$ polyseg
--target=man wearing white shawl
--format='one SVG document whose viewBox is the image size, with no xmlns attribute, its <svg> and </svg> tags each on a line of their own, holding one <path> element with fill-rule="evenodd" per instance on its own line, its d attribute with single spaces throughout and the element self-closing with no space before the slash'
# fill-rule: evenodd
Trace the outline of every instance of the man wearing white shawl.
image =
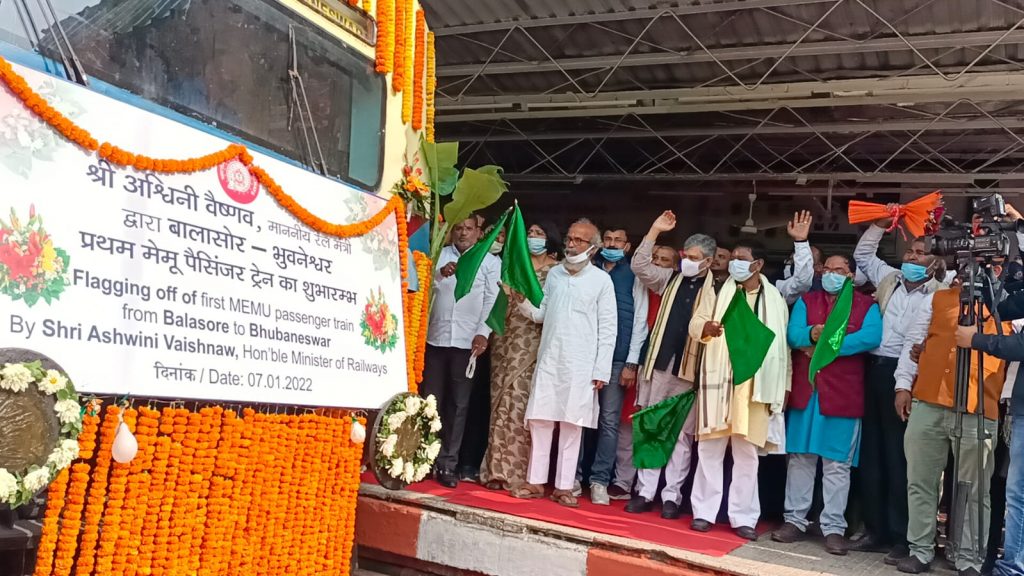
<svg viewBox="0 0 1024 576">
<path fill-rule="evenodd" d="M 780 421 L 791 384 L 791 356 L 786 342 L 789 308 L 780 293 L 761 273 L 765 261 L 760 249 L 741 242 L 734 248 L 729 266 L 730 276 L 716 296 L 710 276 L 689 327 L 690 335 L 705 344 L 700 369 L 697 401 L 694 407 L 697 411 L 698 463 L 691 499 L 694 518 L 691 528 L 704 532 L 709 531 L 717 517 L 723 494 L 723 463 L 726 447 L 731 445 L 733 461 L 732 479 L 728 499 L 728 515 L 731 526 L 739 536 L 752 540 L 758 539 L 755 527 L 760 515 L 758 484 L 758 449 L 775 449 L 769 438 L 770 420 Z M 722 321 L 738 290 L 743 290 L 751 311 L 774 335 L 764 357 L 752 378 L 733 385 L 733 364 Z"/>
</svg>

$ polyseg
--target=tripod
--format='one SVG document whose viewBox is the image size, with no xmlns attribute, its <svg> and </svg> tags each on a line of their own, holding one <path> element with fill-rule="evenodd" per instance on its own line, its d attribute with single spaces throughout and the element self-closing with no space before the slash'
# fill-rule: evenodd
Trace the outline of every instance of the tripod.
<svg viewBox="0 0 1024 576">
<path fill-rule="evenodd" d="M 984 551 L 988 541 L 985 537 L 984 500 L 987 493 L 987 479 L 985 473 L 985 442 L 989 439 L 984 427 L 984 352 L 976 351 L 977 384 L 975 410 L 978 454 L 976 474 L 973 479 L 960 477 L 961 447 L 964 440 L 964 418 L 970 415 L 969 405 L 972 349 L 957 348 L 954 404 L 953 453 L 954 458 L 951 507 L 947 547 L 947 557 L 955 559 L 960 547 L 964 530 L 968 529 L 968 499 L 973 486 L 977 484 L 977 525 L 974 529 L 974 561 L 984 562 Z M 961 293 L 959 320 L 960 326 L 975 326 L 977 333 L 982 333 L 985 321 L 990 318 L 995 320 L 997 333 L 1003 334 L 996 309 L 997 280 L 991 266 L 978 262 L 974 253 L 958 253 L 958 260 L 961 264 L 959 274 L 964 283 Z M 986 306 L 990 313 L 986 318 Z"/>
</svg>

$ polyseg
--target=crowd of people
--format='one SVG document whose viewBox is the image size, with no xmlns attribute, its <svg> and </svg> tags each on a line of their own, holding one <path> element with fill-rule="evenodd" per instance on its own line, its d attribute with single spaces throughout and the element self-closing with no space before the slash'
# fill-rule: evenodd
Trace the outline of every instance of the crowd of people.
<svg viewBox="0 0 1024 576">
<path fill-rule="evenodd" d="M 708 532 L 719 519 L 723 497 L 728 501 L 722 518 L 743 538 L 757 541 L 762 499 L 759 468 L 764 458 L 785 458 L 783 522 L 770 538 L 788 544 L 819 534 L 828 553 L 845 556 L 849 551 L 885 553 L 885 563 L 911 575 L 928 571 L 935 560 L 940 518 L 950 515 L 954 461 L 962 479 L 987 478 L 963 485 L 961 525 L 949 527 L 944 556 L 962 574 L 1024 575 L 1024 417 L 1024 384 L 1014 388 L 1017 362 L 1024 359 L 1024 336 L 1010 319 L 1024 317 L 1024 295 L 985 308 L 982 329 L 960 326 L 961 283 L 925 237 L 909 241 L 898 268 L 888 264 L 876 254 L 892 220 L 876 221 L 863 235 L 852 254 L 823 254 L 808 242 L 812 219 L 808 212 L 796 213 L 786 228 L 794 247 L 780 279 L 768 281 L 764 248 L 754 240 L 737 240 L 727 247 L 707 234 L 693 234 L 679 247 L 667 245 L 664 236 L 676 228 L 676 216 L 669 210 L 658 216 L 635 249 L 624 227 L 576 220 L 564 235 L 550 223 L 534 222 L 527 229 L 533 268 L 544 289 L 539 307 L 500 283 L 501 237 L 485 259 L 466 298 L 455 299 L 457 259 L 484 236 L 484 220 L 476 215 L 456 225 L 436 267 L 422 393 L 436 395 L 442 413 L 442 447 L 433 476 L 444 487 L 471 480 L 523 499 L 549 497 L 563 506 L 577 507 L 586 485 L 593 505 L 628 499 L 625 512 L 677 519 L 684 513 L 687 479 L 692 531 Z M 694 389 L 697 397 L 663 469 L 634 469 L 632 416 L 639 410 Z M 818 348 L 833 309 L 854 284 L 848 320 L 829 363 L 815 363 Z M 764 353 L 755 364 L 726 331 L 742 308 L 765 336 Z M 955 403 L 958 349 L 984 350 L 985 355 L 972 354 L 966 416 L 957 418 Z M 511 299 L 504 334 L 492 334 L 486 321 L 501 289 Z M 1020 264 L 998 258 L 984 263 L 999 277 L 1020 280 Z M 471 373 L 477 358 L 489 358 L 489 373 Z M 998 559 L 1005 513 L 1005 553 Z M 489 418 L 473 419 L 474 411 L 489 410 Z"/>
</svg>

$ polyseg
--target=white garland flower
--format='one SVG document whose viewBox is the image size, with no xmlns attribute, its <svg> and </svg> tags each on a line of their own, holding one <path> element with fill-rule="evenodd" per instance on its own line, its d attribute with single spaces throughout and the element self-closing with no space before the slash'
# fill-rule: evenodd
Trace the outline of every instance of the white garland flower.
<svg viewBox="0 0 1024 576">
<path fill-rule="evenodd" d="M 81 408 L 77 401 L 68 399 L 70 400 L 62 400 L 55 403 L 54 409 L 57 414 L 59 419 L 62 424 L 69 424 L 77 422 L 81 419 Z"/>
<path fill-rule="evenodd" d="M 414 481 L 417 482 L 422 481 L 429 473 L 432 466 L 428 463 L 424 462 L 417 467 Z"/>
<path fill-rule="evenodd" d="M 442 428 L 442 423 L 439 417 L 434 417 L 430 423 L 430 429 L 429 427 L 431 433 L 435 433 L 439 432 Z"/>
<path fill-rule="evenodd" d="M 423 414 L 426 418 L 432 419 L 438 416 L 436 398 L 432 395 L 427 397 L 424 403 L 424 407 Z"/>
<path fill-rule="evenodd" d="M 404 403 L 405 410 L 408 414 L 413 415 L 418 414 L 423 403 L 420 397 L 414 395 L 410 395 L 405 398 Z"/>
<path fill-rule="evenodd" d="M 412 461 L 405 463 L 404 470 L 402 476 L 402 480 L 408 483 L 412 483 L 415 479 L 416 469 Z"/>
<path fill-rule="evenodd" d="M 404 423 L 408 416 L 407 412 L 401 411 L 389 415 L 388 420 L 388 425 L 391 430 L 397 430 Z"/>
<path fill-rule="evenodd" d="M 73 461 L 79 457 L 79 444 L 77 440 L 73 439 L 65 439 L 60 443 L 59 448 L 61 451 L 69 461 Z"/>
<path fill-rule="evenodd" d="M 0 503 L 13 503 L 18 490 L 18 486 L 16 477 L 4 468 L 0 468 Z"/>
<path fill-rule="evenodd" d="M 0 389 L 3 389 L 18 393 L 25 391 L 33 380 L 31 371 L 22 364 L 12 364 L 8 363 L 0 371 Z"/>
<path fill-rule="evenodd" d="M 41 392 L 48 395 L 52 395 L 65 388 L 68 379 L 55 370 L 48 370 L 43 379 L 38 382 L 38 387 Z"/>
<path fill-rule="evenodd" d="M 36 493 L 48 485 L 50 481 L 50 470 L 44 467 L 43 468 L 39 468 L 25 475 L 23 482 L 24 485 L 27 490 L 32 493 Z"/>
<path fill-rule="evenodd" d="M 397 444 L 398 438 L 396 434 L 392 434 L 387 437 L 385 441 L 381 447 L 381 452 L 386 458 L 391 458 L 394 453 L 394 450 Z"/>
<path fill-rule="evenodd" d="M 401 478 L 404 471 L 404 460 L 400 457 L 399 457 L 392 461 L 391 466 L 388 472 L 394 478 Z"/>
<path fill-rule="evenodd" d="M 61 470 L 69 466 L 73 460 L 68 453 L 61 450 L 60 447 L 56 447 L 50 454 L 47 459 L 47 464 L 52 466 L 57 469 Z"/>
<path fill-rule="evenodd" d="M 428 460 L 431 461 L 435 460 L 439 453 L 441 449 L 441 442 L 436 440 L 432 443 L 426 447 L 426 455 Z"/>
</svg>

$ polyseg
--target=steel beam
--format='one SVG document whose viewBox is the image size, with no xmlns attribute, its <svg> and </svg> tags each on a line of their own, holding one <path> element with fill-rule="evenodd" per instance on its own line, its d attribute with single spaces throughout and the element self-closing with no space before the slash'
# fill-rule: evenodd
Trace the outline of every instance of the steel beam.
<svg viewBox="0 0 1024 576">
<path fill-rule="evenodd" d="M 965 120 L 945 119 L 941 120 L 919 119 L 884 120 L 873 122 L 852 122 L 788 125 L 771 124 L 743 126 L 712 126 L 681 128 L 662 128 L 655 131 L 620 128 L 613 131 L 605 130 L 579 131 L 558 131 L 550 130 L 531 132 L 482 135 L 458 135 L 457 140 L 464 142 L 485 140 L 489 142 L 512 141 L 571 140 L 593 138 L 622 139 L 645 139 L 663 137 L 696 137 L 755 134 L 763 135 L 780 134 L 838 133 L 857 134 L 869 132 L 916 131 L 925 129 L 929 131 L 944 130 L 958 131 L 969 130 L 1002 130 L 1006 128 L 1024 128 L 1024 117 L 995 118 L 973 118 Z"/>
<path fill-rule="evenodd" d="M 609 173 L 569 175 L 550 175 L 509 173 L 503 174 L 507 180 L 517 182 L 568 183 L 598 182 L 661 181 L 667 182 L 684 181 L 790 181 L 802 180 L 807 181 L 827 181 L 831 179 L 869 183 L 911 183 L 940 185 L 945 183 L 964 184 L 972 184 L 976 181 L 999 180 L 1024 182 L 1024 173 L 983 173 L 957 174 L 924 172 L 918 173 L 879 173 L 875 174 L 851 172 L 818 172 L 814 173 L 758 173 L 680 174 L 669 173 L 653 174 L 621 174 Z"/>
<path fill-rule="evenodd" d="M 620 67 L 687 64 L 770 58 L 903 51 L 913 50 L 908 42 L 917 50 L 938 49 L 972 46 L 990 46 L 997 43 L 1003 45 L 1024 43 L 1024 30 L 997 30 L 977 32 L 921 35 L 917 36 L 879 38 L 857 42 L 843 40 L 802 43 L 795 46 L 791 43 L 712 49 L 708 50 L 694 49 L 685 53 L 660 53 L 617 55 L 558 59 L 554 61 L 517 62 L 492 62 L 485 65 L 476 64 L 437 66 L 437 77 L 472 76 L 479 73 L 488 74 L 513 74 L 595 69 L 616 66 Z"/>
<path fill-rule="evenodd" d="M 586 24 L 600 22 L 646 19 L 654 18 L 667 10 L 677 15 L 707 14 L 711 13 L 827 3 L 835 0 L 741 0 L 710 4 L 678 6 L 665 9 L 650 9 L 614 12 L 535 18 L 476 24 L 460 25 L 434 28 L 430 29 L 437 36 L 463 35 L 506 30 L 514 26 L 529 28 Z"/>
</svg>

